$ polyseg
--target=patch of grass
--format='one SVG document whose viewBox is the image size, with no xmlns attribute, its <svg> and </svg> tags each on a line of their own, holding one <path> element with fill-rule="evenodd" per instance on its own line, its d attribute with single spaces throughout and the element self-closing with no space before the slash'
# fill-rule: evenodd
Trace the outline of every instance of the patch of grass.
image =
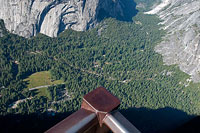
<svg viewBox="0 0 200 133">
<path fill-rule="evenodd" d="M 37 95 L 38 97 L 43 96 L 47 97 L 48 98 L 49 98 L 47 94 L 47 88 L 49 87 L 44 87 L 46 88 L 42 88 L 38 89 L 38 94 Z"/>
<path fill-rule="evenodd" d="M 40 86 L 49 85 L 57 84 L 61 84 L 64 82 L 61 80 L 57 80 L 53 81 L 51 78 L 51 75 L 49 71 L 41 71 L 43 72 L 38 72 L 33 74 L 24 80 L 25 81 L 29 82 L 28 83 L 27 88 L 32 88 Z"/>
</svg>

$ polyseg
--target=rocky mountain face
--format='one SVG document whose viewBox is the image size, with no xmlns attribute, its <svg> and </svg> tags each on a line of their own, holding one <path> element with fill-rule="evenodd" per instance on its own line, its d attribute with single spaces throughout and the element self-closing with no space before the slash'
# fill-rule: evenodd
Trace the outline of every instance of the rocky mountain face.
<svg viewBox="0 0 200 133">
<path fill-rule="evenodd" d="M 200 0 L 163 0 L 162 2 L 149 12 L 145 12 L 148 14 L 157 14 L 160 18 L 163 21 L 159 24 L 162 24 L 164 30 L 166 30 L 167 34 L 163 39 L 163 40 L 155 49 L 155 51 L 163 55 L 163 59 L 166 64 L 169 65 L 178 64 L 181 70 L 191 75 L 191 79 L 195 82 L 200 82 Z"/>
<path fill-rule="evenodd" d="M 79 31 L 83 31 L 95 26 L 98 22 L 98 18 L 102 18 L 105 16 L 112 16 L 116 17 L 123 16 L 123 4 L 118 0 L 0 0 L 0 19 L 4 20 L 6 28 L 11 32 L 25 37 L 30 37 L 35 35 L 38 33 L 42 33 L 51 37 L 55 37 L 61 32 L 66 29 L 70 28 Z"/>
</svg>

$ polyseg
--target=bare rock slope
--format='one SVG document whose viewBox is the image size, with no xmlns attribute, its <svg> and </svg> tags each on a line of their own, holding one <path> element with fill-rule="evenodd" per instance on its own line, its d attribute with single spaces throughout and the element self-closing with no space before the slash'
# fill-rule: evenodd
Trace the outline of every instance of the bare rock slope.
<svg viewBox="0 0 200 133">
<path fill-rule="evenodd" d="M 200 82 L 200 0 L 163 0 L 159 5 L 150 11 L 145 13 L 150 14 L 157 14 L 163 22 L 159 23 L 163 25 L 163 29 L 167 31 L 167 35 L 163 38 L 163 40 L 155 49 L 155 51 L 163 55 L 163 59 L 164 61 L 167 65 L 178 64 L 181 70 L 189 74 L 194 82 Z"/>
<path fill-rule="evenodd" d="M 123 16 L 122 5 L 119 0 L 0 0 L 0 19 L 4 20 L 6 28 L 11 32 L 25 37 L 30 37 L 35 35 L 38 33 L 42 33 L 51 37 L 55 37 L 61 32 L 66 29 L 70 28 L 79 31 L 83 31 L 88 29 L 96 25 L 98 21 L 97 17 L 101 12 L 105 13 L 106 11 L 111 16 Z"/>
</svg>

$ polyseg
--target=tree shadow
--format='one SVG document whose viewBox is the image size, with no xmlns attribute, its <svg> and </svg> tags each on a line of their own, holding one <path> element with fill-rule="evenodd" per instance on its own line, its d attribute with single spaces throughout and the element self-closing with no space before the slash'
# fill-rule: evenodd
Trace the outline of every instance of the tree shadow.
<svg viewBox="0 0 200 133">
<path fill-rule="evenodd" d="M 188 113 L 183 112 L 183 111 L 168 107 L 166 107 L 164 108 L 156 109 L 156 110 L 145 108 L 131 108 L 124 110 L 120 110 L 121 113 L 134 125 L 142 132 L 145 133 L 158 133 L 162 132 L 162 133 L 174 132 L 174 130 L 184 124 L 190 120 L 196 116 L 193 116 L 186 114 Z"/>
</svg>

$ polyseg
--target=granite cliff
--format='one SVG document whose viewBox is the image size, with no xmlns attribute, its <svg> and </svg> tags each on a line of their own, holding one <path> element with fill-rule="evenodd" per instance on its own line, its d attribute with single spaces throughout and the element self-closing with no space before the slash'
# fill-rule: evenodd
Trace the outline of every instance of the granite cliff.
<svg viewBox="0 0 200 133">
<path fill-rule="evenodd" d="M 95 26 L 98 22 L 98 21 L 106 16 L 123 17 L 123 3 L 118 0 L 0 0 L 0 6 L 1 4 L 0 13 L 0 19 L 3 19 L 5 23 L 5 27 L 11 32 L 25 37 L 30 37 L 35 35 L 38 33 L 42 33 L 51 37 L 56 37 L 58 34 L 66 29 L 70 28 L 77 31 L 83 31 Z"/>
<path fill-rule="evenodd" d="M 167 33 L 165 37 L 163 37 L 163 41 L 155 48 L 155 51 L 163 55 L 163 59 L 165 64 L 169 65 L 178 64 L 181 70 L 190 75 L 191 75 L 191 79 L 195 82 L 200 82 L 200 1 L 198 0 L 163 0 L 162 2 L 149 12 L 146 12 L 146 14 L 157 14 L 160 19 L 163 21 L 159 24 L 161 24 L 163 29 L 166 30 Z"/>
</svg>

